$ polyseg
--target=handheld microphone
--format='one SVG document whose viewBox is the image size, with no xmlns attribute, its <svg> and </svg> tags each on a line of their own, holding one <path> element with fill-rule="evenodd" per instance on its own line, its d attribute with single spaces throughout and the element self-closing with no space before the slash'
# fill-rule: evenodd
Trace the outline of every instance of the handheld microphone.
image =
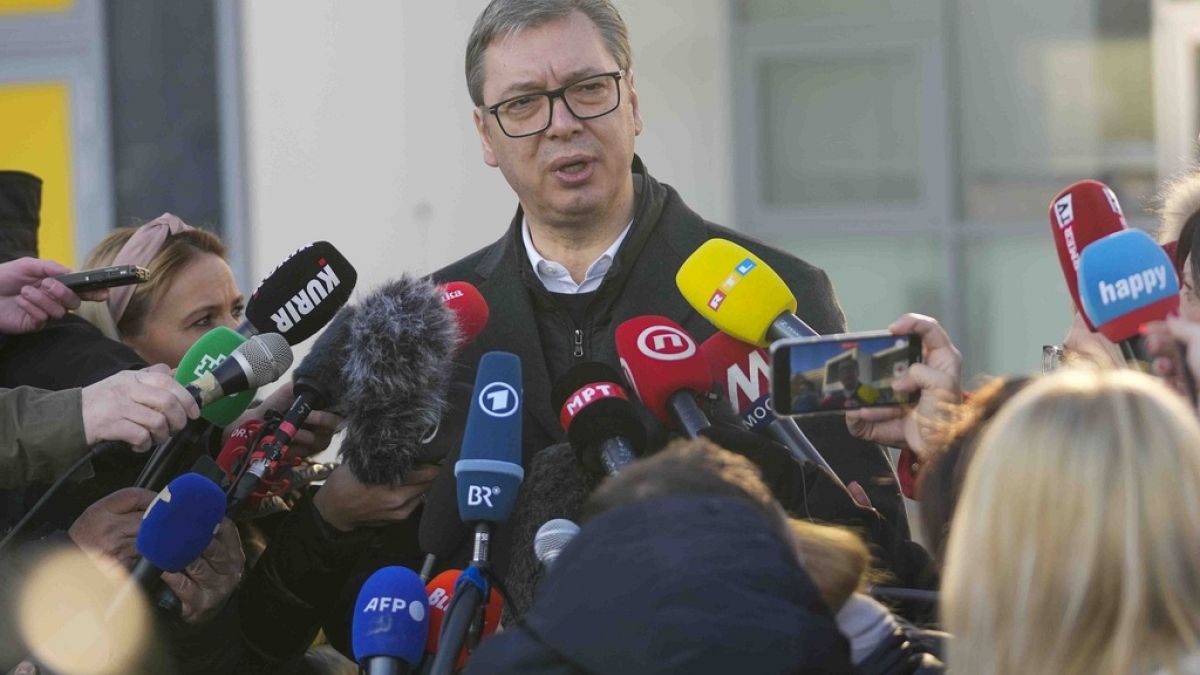
<svg viewBox="0 0 1200 675">
<path fill-rule="evenodd" d="M 223 492 L 213 481 L 194 473 L 187 473 L 177 477 L 161 490 L 144 513 L 136 541 L 136 547 L 139 557 L 131 573 L 134 582 L 146 588 L 157 581 L 162 572 L 178 572 L 200 556 L 212 540 L 225 514 L 225 498 Z"/>
<path fill-rule="evenodd" d="M 330 242 L 318 241 L 297 250 L 276 267 L 259 285 L 252 294 L 245 309 L 246 319 L 237 331 L 245 335 L 268 332 L 276 332 L 284 336 L 290 345 L 296 345 L 306 340 L 327 324 L 341 306 L 348 301 L 357 281 L 357 271 Z"/>
<path fill-rule="evenodd" d="M 345 388 L 339 405 L 346 413 L 346 433 L 340 452 L 356 477 L 364 483 L 384 485 L 398 483 L 414 464 L 439 460 L 421 455 L 425 439 L 435 430 L 446 407 L 452 361 L 458 341 L 458 329 L 453 314 L 442 301 L 442 292 L 426 279 L 406 276 L 384 284 L 360 300 L 348 322 L 341 376 Z"/>
<path fill-rule="evenodd" d="M 490 311 L 485 299 L 474 285 L 463 281 L 453 281 L 440 286 L 442 293 L 442 301 L 455 315 L 460 335 L 460 345 L 464 345 L 474 340 L 486 326 L 490 316 Z"/>
<path fill-rule="evenodd" d="M 718 331 L 699 347 L 708 364 L 713 381 L 725 382 L 728 400 L 745 429 L 761 435 L 765 434 L 787 448 L 797 460 L 812 462 L 827 471 L 836 483 L 843 483 L 833 469 L 792 418 L 776 416 L 769 404 L 770 392 L 770 369 L 767 353 L 763 350 Z"/>
<path fill-rule="evenodd" d="M 712 425 L 697 403 L 696 396 L 710 390 L 712 384 L 708 365 L 699 351 L 695 340 L 676 323 L 667 317 L 646 315 L 624 321 L 615 331 L 616 350 L 628 380 L 640 399 L 653 415 L 668 428 L 679 429 L 692 439 Z"/>
<path fill-rule="evenodd" d="M 444 571 L 432 579 L 426 586 L 430 613 L 428 638 L 425 647 L 426 655 L 437 655 L 443 622 L 453 600 L 458 583 L 463 571 L 453 569 Z M 485 637 L 495 632 L 499 625 L 503 610 L 503 601 L 496 589 L 492 587 L 487 603 L 483 607 L 484 622 L 482 635 Z M 465 645 L 460 651 L 454 666 L 455 671 L 463 669 L 469 657 Z"/>
<path fill-rule="evenodd" d="M 209 331 L 192 345 L 182 358 L 175 372 L 175 378 L 182 386 L 199 379 L 229 359 L 238 347 L 246 342 L 246 338 L 235 331 L 223 326 L 218 326 Z M 201 410 L 201 417 L 217 427 L 227 426 L 240 416 L 249 406 L 257 391 L 256 386 L 207 404 Z"/>
<path fill-rule="evenodd" d="M 292 366 L 293 354 L 286 340 L 279 334 L 267 333 L 255 336 L 238 346 L 230 356 L 215 367 L 189 383 L 185 387 L 202 408 L 227 395 L 252 389 L 275 381 Z"/>
<path fill-rule="evenodd" d="M 354 656 L 362 671 L 369 675 L 406 675 L 419 663 L 428 637 L 430 618 L 427 608 L 428 598 L 425 587 L 415 573 L 405 567 L 391 566 L 379 569 L 364 582 L 356 601 L 352 626 L 352 645 Z"/>
<path fill-rule="evenodd" d="M 1049 206 L 1050 229 L 1055 242 L 1058 258 L 1072 299 L 1090 331 L 1096 332 L 1096 328 L 1084 311 L 1078 281 L 1078 268 L 1081 252 L 1101 238 L 1128 229 L 1127 223 L 1115 194 L 1112 190 L 1102 183 L 1094 180 L 1083 180 L 1069 186 L 1055 196 Z"/>
<path fill-rule="evenodd" d="M 579 525 L 567 519 L 553 519 L 543 524 L 538 530 L 535 536 L 534 543 L 535 555 L 548 572 L 562 551 L 580 531 Z"/>
<path fill-rule="evenodd" d="M 1148 322 L 1162 320 L 1178 311 L 1180 286 L 1177 274 L 1167 254 L 1144 231 L 1129 229 L 1103 237 L 1084 249 L 1079 259 L 1078 280 L 1081 306 L 1084 314 L 1107 339 L 1120 344 L 1127 355 L 1145 361 L 1135 344 L 1141 326 Z"/>
<path fill-rule="evenodd" d="M 646 442 L 646 433 L 621 382 L 621 376 L 612 368 L 596 362 L 586 362 L 575 365 L 554 384 L 552 399 L 556 408 L 560 409 L 560 421 L 567 433 L 570 444 L 576 452 L 581 464 L 594 475 L 602 473 L 613 476 L 623 467 L 633 462 L 643 452 Z"/>
<path fill-rule="evenodd" d="M 815 331 L 795 315 L 797 300 L 782 278 L 760 258 L 742 246 L 724 239 L 708 239 L 684 261 L 676 275 L 677 287 L 693 309 L 720 330 L 742 341 L 765 347 L 772 341 L 784 338 L 815 336 Z"/>
</svg>

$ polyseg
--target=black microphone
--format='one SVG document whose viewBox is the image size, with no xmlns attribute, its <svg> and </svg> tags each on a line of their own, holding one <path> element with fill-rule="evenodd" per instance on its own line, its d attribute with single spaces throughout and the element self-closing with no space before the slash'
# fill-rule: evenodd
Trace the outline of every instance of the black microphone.
<svg viewBox="0 0 1200 675">
<path fill-rule="evenodd" d="M 426 279 L 405 276 L 385 284 L 361 299 L 348 322 L 341 376 L 344 389 L 339 407 L 346 415 L 346 433 L 340 452 L 355 476 L 365 484 L 387 485 L 399 482 L 414 465 L 437 460 L 422 456 L 423 440 L 435 431 L 444 411 L 459 331 L 452 311 L 442 302 L 442 291 Z"/>
<path fill-rule="evenodd" d="M 604 364 L 593 362 L 583 362 L 571 368 L 554 385 L 552 396 L 555 408 L 560 409 L 560 420 L 577 455 L 582 466 L 594 475 L 600 474 L 615 475 L 621 468 L 633 462 L 645 449 L 646 433 L 622 384 L 622 378 L 615 370 Z"/>
<path fill-rule="evenodd" d="M 246 319 L 237 331 L 245 335 L 267 332 L 277 332 L 284 336 L 290 345 L 296 345 L 312 336 L 327 324 L 338 310 L 348 301 L 357 281 L 357 271 L 330 242 L 318 241 L 301 248 L 290 255 L 263 280 L 251 295 L 245 310 Z"/>
</svg>

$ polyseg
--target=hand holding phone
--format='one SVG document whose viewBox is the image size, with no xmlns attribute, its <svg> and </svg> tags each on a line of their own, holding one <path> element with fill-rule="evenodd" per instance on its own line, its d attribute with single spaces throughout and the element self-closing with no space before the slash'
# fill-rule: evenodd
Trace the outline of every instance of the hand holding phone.
<svg viewBox="0 0 1200 675">
<path fill-rule="evenodd" d="M 915 333 L 899 334 L 881 331 L 786 339 L 775 342 L 771 347 L 772 371 L 772 406 L 777 414 L 792 416 L 843 412 L 850 410 L 898 405 L 915 401 L 920 392 L 895 388 L 894 383 L 906 374 L 912 364 L 919 363 L 922 356 L 921 336 Z"/>
<path fill-rule="evenodd" d="M 61 277 L 70 273 L 69 269 L 54 261 L 27 257 L 0 264 L 0 333 L 13 335 L 28 333 L 42 328 L 47 321 L 65 316 L 66 312 L 78 308 L 81 299 L 98 300 L 104 297 L 104 291 L 74 290 L 57 281 Z"/>
<path fill-rule="evenodd" d="M 113 287 L 143 283 L 149 280 L 150 276 L 147 269 L 132 265 L 120 265 L 63 274 L 54 278 L 78 294 Z"/>
</svg>

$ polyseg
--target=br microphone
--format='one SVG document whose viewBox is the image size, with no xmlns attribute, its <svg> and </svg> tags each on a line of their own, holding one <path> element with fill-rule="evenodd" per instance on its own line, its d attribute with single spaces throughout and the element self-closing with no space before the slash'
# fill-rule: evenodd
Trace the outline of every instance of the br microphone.
<svg viewBox="0 0 1200 675">
<path fill-rule="evenodd" d="M 356 601 L 352 627 L 352 645 L 354 656 L 362 671 L 369 675 L 404 675 L 411 672 L 421 660 L 429 629 L 428 599 L 424 585 L 414 572 L 404 567 L 392 566 L 379 569 L 364 582 Z"/>
<path fill-rule="evenodd" d="M 1068 289 L 1077 309 L 1083 317 L 1090 331 L 1095 332 L 1096 328 L 1083 310 L 1078 282 L 1078 265 L 1082 251 L 1101 238 L 1124 230 L 1128 227 L 1115 193 L 1103 183 L 1092 180 L 1084 180 L 1071 185 L 1055 196 L 1049 206 L 1050 229 L 1055 242 L 1058 257 Z"/>
<path fill-rule="evenodd" d="M 426 654 L 431 657 L 437 654 L 441 633 L 442 624 L 454 598 L 456 589 L 462 574 L 462 570 L 453 569 L 444 571 L 432 579 L 426 586 L 430 612 L 429 633 L 425 648 Z M 503 601 L 496 588 L 491 588 L 487 603 L 483 608 L 484 622 L 482 636 L 485 637 L 495 632 L 499 625 L 503 610 Z M 455 671 L 465 668 L 469 656 L 465 646 L 460 651 L 454 666 Z M 433 665 L 430 660 L 427 665 Z"/>
<path fill-rule="evenodd" d="M 621 364 L 632 387 L 648 410 L 668 428 L 679 429 L 692 438 L 698 437 L 701 431 L 712 425 L 697 403 L 696 396 L 710 390 L 712 384 L 708 367 L 693 338 L 677 324 L 667 317 L 647 315 L 625 321 L 615 331 L 616 348 Z"/>
<path fill-rule="evenodd" d="M 708 239 L 685 260 L 676 275 L 677 286 L 692 308 L 720 330 L 742 341 L 765 347 L 772 341 L 784 338 L 814 336 L 816 332 L 795 315 L 797 300 L 781 277 L 761 259 L 742 246 L 724 239 Z"/>
<path fill-rule="evenodd" d="M 230 394 L 258 387 L 275 381 L 292 366 L 293 354 L 286 340 L 280 334 L 269 333 L 254 336 L 241 345 L 224 361 L 187 385 L 185 387 L 202 408 Z"/>
<path fill-rule="evenodd" d="M 560 518 L 548 521 L 539 528 L 534 539 L 534 546 L 535 554 L 546 570 L 550 570 L 559 555 L 580 531 L 580 527 L 572 521 Z"/>
<path fill-rule="evenodd" d="M 614 475 L 624 466 L 633 462 L 644 449 L 646 441 L 646 433 L 621 382 L 622 378 L 615 370 L 603 364 L 592 362 L 585 362 L 572 367 L 555 383 L 552 395 L 554 406 L 560 410 L 560 421 L 567 433 L 569 442 L 579 458 L 581 465 L 594 475 Z"/>
<path fill-rule="evenodd" d="M 284 336 L 291 346 L 306 340 L 327 324 L 340 307 L 348 301 L 357 281 L 357 271 L 336 248 L 326 241 L 318 241 L 301 248 L 292 254 L 264 279 L 252 294 L 245 310 L 246 320 L 238 330 L 244 335 L 268 332 L 276 332 Z"/>
</svg>

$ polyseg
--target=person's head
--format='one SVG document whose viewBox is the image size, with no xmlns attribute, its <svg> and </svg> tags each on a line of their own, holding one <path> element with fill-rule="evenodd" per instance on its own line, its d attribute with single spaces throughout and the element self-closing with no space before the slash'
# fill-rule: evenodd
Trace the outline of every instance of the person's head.
<svg viewBox="0 0 1200 675">
<path fill-rule="evenodd" d="M 833 612 L 839 611 L 849 597 L 864 586 L 869 569 L 870 553 L 866 545 L 859 536 L 843 528 L 819 524 L 792 518 L 790 525 L 800 563 L 814 583 L 823 599 Z"/>
<path fill-rule="evenodd" d="M 838 378 L 847 393 L 851 393 L 859 386 L 859 367 L 855 360 L 852 359 L 843 361 L 838 364 Z"/>
<path fill-rule="evenodd" d="M 113 289 L 108 302 L 83 304 L 78 313 L 99 327 L 108 337 L 122 341 L 149 363 L 164 363 L 174 368 L 195 341 L 216 326 L 237 327 L 244 303 L 231 270 L 225 260 L 226 248 L 218 236 L 205 230 L 191 228 L 174 216 L 165 214 L 144 226 L 116 229 L 97 245 L 85 259 L 84 268 L 89 269 L 116 264 L 135 264 L 150 269 L 150 280 L 140 285 Z"/>
<path fill-rule="evenodd" d="M 1193 411 L 1159 381 L 1135 371 L 1092 371 L 1068 369 L 1033 383 L 1006 405 L 984 432 L 970 465 L 949 540 L 941 598 L 944 626 L 956 636 L 949 646 L 949 666 L 959 673 L 1144 673 L 1176 664 L 1181 657 L 1200 648 L 1200 494 L 1200 426 Z"/>
<path fill-rule="evenodd" d="M 1181 288 L 1180 314 L 1191 321 L 1200 321 L 1200 287 L 1196 286 L 1200 278 L 1200 255 L 1200 238 L 1195 233 L 1200 224 L 1200 171 L 1193 171 L 1168 183 L 1158 199 L 1161 203 L 1159 241 L 1164 244 L 1175 242 L 1173 261 L 1180 278 Z"/>
<path fill-rule="evenodd" d="M 477 18 L 466 49 L 466 77 L 485 163 L 499 168 L 519 199 L 530 221 L 553 226 L 584 226 L 632 207 L 633 189 L 631 169 L 635 137 L 642 127 L 632 70 L 632 56 L 625 23 L 609 0 L 493 0 Z M 536 94 L 568 87 L 564 95 L 550 100 Z"/>
</svg>

